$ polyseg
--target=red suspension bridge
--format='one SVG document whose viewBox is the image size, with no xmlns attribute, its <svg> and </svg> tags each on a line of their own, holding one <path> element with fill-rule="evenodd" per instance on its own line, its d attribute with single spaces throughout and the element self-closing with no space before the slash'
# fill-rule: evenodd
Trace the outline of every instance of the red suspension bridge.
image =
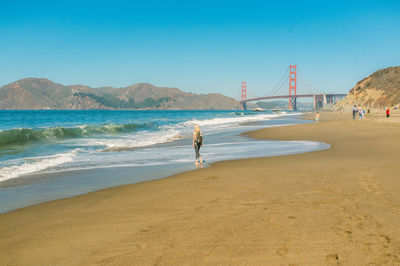
<svg viewBox="0 0 400 266">
<path fill-rule="evenodd" d="M 297 98 L 313 98 L 313 103 L 314 109 L 318 109 L 322 107 L 327 104 L 332 104 L 344 98 L 348 94 L 332 93 L 324 93 L 317 90 L 311 84 L 304 76 L 300 79 L 304 89 L 311 90 L 311 93 L 305 94 L 297 94 L 298 77 L 297 73 L 298 67 L 295 65 L 290 65 L 281 79 L 276 86 L 272 89 L 268 95 L 262 97 L 258 97 L 248 98 L 247 84 L 244 80 L 241 85 L 241 101 L 240 101 L 242 109 L 245 110 L 248 102 L 252 102 L 256 101 L 276 99 L 288 99 L 289 103 L 289 110 L 297 110 Z M 287 80 L 289 90 L 288 94 L 273 95 L 282 90 Z"/>
</svg>

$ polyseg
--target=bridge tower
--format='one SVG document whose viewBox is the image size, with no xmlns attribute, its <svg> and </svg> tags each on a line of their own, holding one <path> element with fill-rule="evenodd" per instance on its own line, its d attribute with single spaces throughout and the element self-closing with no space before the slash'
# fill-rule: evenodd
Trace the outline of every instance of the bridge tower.
<svg viewBox="0 0 400 266">
<path fill-rule="evenodd" d="M 247 92 L 247 85 L 245 81 L 243 81 L 241 85 L 241 104 L 242 110 L 246 110 L 246 106 Z"/>
<path fill-rule="evenodd" d="M 297 104 L 296 97 L 291 97 L 292 95 L 296 96 L 297 94 L 297 76 L 296 65 L 290 65 L 289 82 L 289 109 L 292 110 L 296 111 L 297 109 Z"/>
</svg>

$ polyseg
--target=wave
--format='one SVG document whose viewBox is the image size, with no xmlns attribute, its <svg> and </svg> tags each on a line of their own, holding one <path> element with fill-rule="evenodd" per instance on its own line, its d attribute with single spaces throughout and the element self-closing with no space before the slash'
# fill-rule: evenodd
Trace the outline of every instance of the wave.
<svg viewBox="0 0 400 266">
<path fill-rule="evenodd" d="M 117 138 L 93 139 L 83 145 L 98 146 L 105 146 L 105 148 L 101 150 L 102 152 L 117 151 L 126 151 L 138 148 L 171 142 L 183 138 L 190 138 L 194 125 L 197 124 L 203 128 L 206 132 L 217 132 L 224 128 L 237 125 L 243 123 L 269 120 L 281 116 L 278 114 L 260 114 L 259 113 L 252 115 L 234 115 L 227 117 L 220 117 L 200 120 L 194 119 L 176 124 L 164 125 L 159 127 L 157 131 L 144 131 L 139 134 L 137 134 L 126 136 L 120 136 Z"/>
<path fill-rule="evenodd" d="M 26 128 L 6 130 L 0 131 L 0 148 L 6 147 L 12 145 L 18 145 L 41 141 L 53 141 L 74 138 L 82 138 L 97 135 L 105 135 L 123 133 L 130 133 L 142 128 L 150 128 L 155 125 L 150 123 L 140 124 L 130 123 L 132 124 L 111 124 L 99 126 L 86 126 L 88 125 L 72 127 L 56 127 L 33 129 Z"/>
<path fill-rule="evenodd" d="M 201 120 L 194 119 L 183 123 L 183 124 L 192 126 L 198 124 L 196 125 L 203 126 L 212 126 L 219 125 L 223 126 L 229 124 L 237 124 L 251 122 L 261 121 L 268 120 L 279 117 L 281 115 L 277 114 L 258 114 L 256 115 L 243 115 L 245 116 L 239 115 L 234 115 L 230 117 L 220 118 L 216 118 Z"/>
<path fill-rule="evenodd" d="M 106 147 L 100 151 L 104 152 L 115 151 L 126 151 L 138 148 L 171 142 L 178 139 L 186 138 L 190 138 L 193 128 L 193 126 L 197 124 L 205 128 L 206 131 L 217 131 L 228 126 L 232 126 L 248 122 L 263 121 L 275 118 L 281 116 L 278 114 L 259 114 L 259 113 L 252 115 L 238 115 L 231 113 L 234 115 L 227 117 L 222 117 L 200 120 L 194 119 L 176 124 L 173 124 L 160 126 L 158 131 L 148 132 L 142 132 L 138 134 L 126 136 L 121 136 L 116 139 L 112 138 L 102 139 L 93 139 L 84 145 L 97 146 L 104 146 Z"/>
<path fill-rule="evenodd" d="M 114 157 L 121 152 L 132 150 L 141 149 L 145 147 L 172 142 L 178 139 L 187 139 L 177 143 L 179 145 L 184 145 L 186 142 L 190 147 L 190 141 L 194 124 L 199 124 L 207 134 L 214 134 L 223 131 L 234 129 L 242 123 L 269 120 L 284 115 L 292 115 L 290 114 L 263 114 L 239 115 L 233 114 L 228 117 L 217 117 L 199 120 L 195 119 L 175 124 L 174 123 L 164 124 L 157 122 L 138 124 L 112 124 L 97 126 L 90 126 L 86 125 L 71 127 L 58 127 L 31 129 L 16 129 L 0 131 L 0 149 L 9 145 L 20 144 L 24 144 L 32 142 L 46 142 L 74 138 L 78 138 L 67 143 L 62 142 L 63 148 L 73 149 L 72 151 L 48 156 L 33 157 L 27 158 L 26 157 L 14 160 L 8 160 L 1 163 L 6 167 L 0 168 L 0 181 L 25 175 L 41 172 L 56 171 L 82 167 L 82 163 L 87 167 L 100 168 L 105 166 L 104 161 L 106 156 Z M 223 144 L 215 143 L 207 146 L 218 146 Z M 119 163 L 113 163 L 112 168 L 119 164 L 121 160 L 117 160 Z M 57 147 L 51 146 L 52 154 Z M 132 166 L 133 162 L 129 161 L 127 164 Z M 76 148 L 81 149 L 79 155 Z M 136 158 L 130 158 L 136 163 Z M 121 133 L 133 133 L 134 134 L 118 134 Z M 91 162 L 86 163 L 89 157 Z M 93 135 L 98 135 L 95 137 L 89 137 Z"/>
<path fill-rule="evenodd" d="M 49 156 L 45 156 L 32 158 L 25 158 L 22 164 L 5 167 L 0 169 L 0 182 L 3 181 L 14 178 L 24 175 L 32 174 L 58 165 L 73 161 L 74 157 L 78 154 L 79 149 L 77 149 L 66 153 L 62 153 Z"/>
<path fill-rule="evenodd" d="M 237 116 L 243 116 L 246 114 L 243 112 L 233 112 L 231 113 L 230 114 L 230 115 Z"/>
<path fill-rule="evenodd" d="M 104 152 L 111 151 L 124 151 L 159 144 L 171 142 L 178 139 L 183 138 L 179 130 L 171 129 L 163 129 L 156 132 L 144 132 L 139 135 L 130 136 L 125 138 L 123 137 L 116 139 L 97 139 L 91 142 L 92 145 L 102 145 L 107 147 L 103 150 Z"/>
</svg>

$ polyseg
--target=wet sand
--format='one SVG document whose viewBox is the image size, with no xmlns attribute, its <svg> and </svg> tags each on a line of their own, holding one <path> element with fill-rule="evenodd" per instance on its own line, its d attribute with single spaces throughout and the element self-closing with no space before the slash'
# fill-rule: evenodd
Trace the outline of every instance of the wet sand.
<svg viewBox="0 0 400 266">
<path fill-rule="evenodd" d="M 36 205 L 0 215 L 0 263 L 10 265 L 87 264 L 186 265 L 365 265 L 400 265 L 400 114 L 396 113 L 388 120 L 383 118 L 383 113 L 378 115 L 374 114 L 364 120 L 351 120 L 349 113 L 321 113 L 320 123 L 262 129 L 247 134 L 252 137 L 263 139 L 288 140 L 315 140 L 331 144 L 331 149 L 296 155 L 222 162 L 214 164 L 209 168 L 184 173 L 160 180 L 108 189 L 76 197 Z"/>
</svg>

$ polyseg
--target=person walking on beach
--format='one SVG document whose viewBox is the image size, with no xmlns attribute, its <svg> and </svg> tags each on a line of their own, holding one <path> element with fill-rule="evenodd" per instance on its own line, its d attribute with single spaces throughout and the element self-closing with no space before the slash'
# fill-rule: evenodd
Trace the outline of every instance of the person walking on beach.
<svg viewBox="0 0 400 266">
<path fill-rule="evenodd" d="M 390 110 L 388 107 L 386 110 L 386 118 L 389 118 L 390 116 Z"/>
<path fill-rule="evenodd" d="M 356 117 L 356 113 L 358 112 L 357 106 L 355 104 L 354 107 L 352 109 L 353 115 L 353 119 L 357 118 Z"/>
<path fill-rule="evenodd" d="M 203 161 L 201 156 L 199 152 L 200 151 L 200 147 L 205 145 L 204 144 L 202 134 L 198 125 L 195 125 L 195 128 L 193 132 L 193 139 L 192 144 L 195 150 L 196 159 L 195 164 L 197 169 L 199 164 L 199 162 L 202 169 L 203 167 Z"/>
<path fill-rule="evenodd" d="M 319 118 L 320 116 L 319 112 L 316 112 L 316 115 L 315 120 L 317 124 L 319 122 Z"/>
</svg>

